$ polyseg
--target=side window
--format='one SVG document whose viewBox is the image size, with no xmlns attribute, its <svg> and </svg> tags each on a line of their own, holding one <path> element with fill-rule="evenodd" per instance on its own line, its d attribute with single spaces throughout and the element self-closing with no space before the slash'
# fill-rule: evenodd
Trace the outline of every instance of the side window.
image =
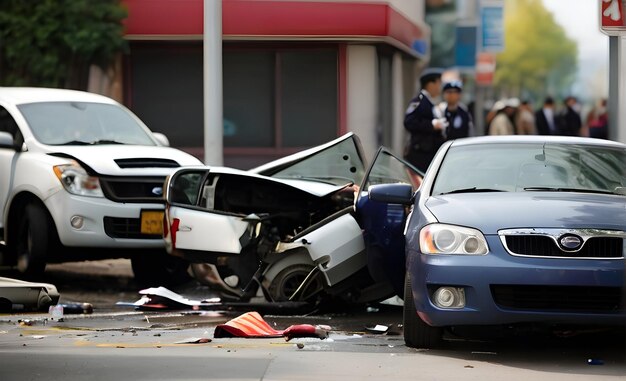
<svg viewBox="0 0 626 381">
<path fill-rule="evenodd" d="M 15 139 L 18 132 L 18 128 L 15 121 L 11 115 L 4 107 L 0 106 L 0 131 L 9 132 L 13 137 Z"/>
</svg>

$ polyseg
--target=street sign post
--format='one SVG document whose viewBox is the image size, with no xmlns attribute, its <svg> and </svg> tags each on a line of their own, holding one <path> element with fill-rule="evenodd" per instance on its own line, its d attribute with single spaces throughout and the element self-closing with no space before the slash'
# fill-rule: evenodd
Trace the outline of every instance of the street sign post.
<svg viewBox="0 0 626 381">
<path fill-rule="evenodd" d="M 602 32 L 611 36 L 616 36 L 624 34 L 626 31 L 626 26 L 624 14 L 623 12 L 626 7 L 624 6 L 625 0 L 600 0 L 600 27 Z"/>
<path fill-rule="evenodd" d="M 626 98 L 626 69 L 623 64 L 626 60 L 624 54 L 626 51 L 625 41 L 626 35 L 626 19 L 624 12 L 626 9 L 626 0 L 599 0 L 599 26 L 601 31 L 609 36 L 609 93 L 608 102 L 609 124 L 609 138 L 621 142 L 626 142 L 626 110 L 620 106 L 621 100 Z"/>
</svg>

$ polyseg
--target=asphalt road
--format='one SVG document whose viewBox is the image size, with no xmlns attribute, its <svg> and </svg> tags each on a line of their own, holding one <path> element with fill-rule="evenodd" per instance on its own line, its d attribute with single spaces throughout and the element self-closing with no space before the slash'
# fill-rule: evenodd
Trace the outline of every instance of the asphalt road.
<svg viewBox="0 0 626 381">
<path fill-rule="evenodd" d="M 623 380 L 626 375 L 625 335 L 622 330 L 550 333 L 529 331 L 501 334 L 500 330 L 468 332 L 462 337 L 451 337 L 446 350 L 424 350 L 405 347 L 402 337 L 401 308 L 388 306 L 366 306 L 321 314 L 288 316 L 264 315 L 265 320 L 278 330 L 293 324 L 324 324 L 332 327 L 328 339 L 302 338 L 287 342 L 282 338 L 259 339 L 213 338 L 215 326 L 236 316 L 243 311 L 181 311 L 143 312 L 115 306 L 116 301 L 134 301 L 140 298 L 127 260 L 84 262 L 49 266 L 44 280 L 56 284 L 61 294 L 61 302 L 88 302 L 94 305 L 94 313 L 90 315 L 65 315 L 63 321 L 53 320 L 48 314 L 0 315 L 0 380 L 109 380 L 113 379 L 156 380 L 361 380 L 567 380 Z M 389 326 L 386 334 L 375 334 L 365 328 L 377 324 Z M 198 295 L 203 290 L 189 283 L 182 291 Z M 187 343 L 197 339 L 205 339 L 203 343 Z"/>
</svg>

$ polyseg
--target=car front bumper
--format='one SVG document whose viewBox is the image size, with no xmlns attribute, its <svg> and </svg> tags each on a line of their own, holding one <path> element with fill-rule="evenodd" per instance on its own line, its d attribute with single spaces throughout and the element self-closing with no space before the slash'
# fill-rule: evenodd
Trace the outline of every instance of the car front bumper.
<svg viewBox="0 0 626 381">
<path fill-rule="evenodd" d="M 624 272 L 624 259 L 554 259 L 510 256 L 502 246 L 497 237 L 487 237 L 489 247 L 493 249 L 489 254 L 480 256 L 448 255 L 425 255 L 411 249 L 407 250 L 409 271 L 416 308 L 422 320 L 433 326 L 476 325 L 489 325 L 534 322 L 552 324 L 584 324 L 603 325 L 624 324 L 626 317 L 623 304 Z M 432 300 L 433 291 L 443 286 L 462 288 L 465 294 L 465 306 L 457 309 L 437 307 Z"/>
<path fill-rule="evenodd" d="M 155 203 L 117 203 L 105 198 L 87 197 L 73 195 L 65 191 L 59 191 L 44 201 L 53 219 L 62 244 L 68 247 L 119 248 L 139 249 L 164 248 L 163 234 L 145 235 L 140 235 L 136 224 L 140 224 L 141 211 L 163 211 L 163 204 Z M 81 216 L 84 222 L 82 228 L 74 228 L 70 222 L 73 216 Z M 120 234 L 112 234 L 112 228 L 105 229 L 105 219 L 117 223 L 116 230 Z"/>
</svg>

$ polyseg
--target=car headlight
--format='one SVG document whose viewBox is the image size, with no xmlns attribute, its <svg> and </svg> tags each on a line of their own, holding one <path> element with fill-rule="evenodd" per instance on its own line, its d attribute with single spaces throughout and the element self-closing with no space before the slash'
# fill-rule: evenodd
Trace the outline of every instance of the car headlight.
<svg viewBox="0 0 626 381">
<path fill-rule="evenodd" d="M 98 178 L 93 176 L 89 176 L 85 170 L 78 163 L 74 162 L 70 164 L 58 165 L 53 167 L 54 172 L 57 177 L 65 189 L 70 193 L 77 195 L 93 197 L 104 197 Z"/>
<path fill-rule="evenodd" d="M 431 224 L 423 227 L 420 232 L 420 251 L 425 254 L 449 254 L 472 255 L 483 255 L 488 253 L 488 248 L 486 240 L 481 232 L 475 229 L 458 226 L 443 224 Z"/>
</svg>

